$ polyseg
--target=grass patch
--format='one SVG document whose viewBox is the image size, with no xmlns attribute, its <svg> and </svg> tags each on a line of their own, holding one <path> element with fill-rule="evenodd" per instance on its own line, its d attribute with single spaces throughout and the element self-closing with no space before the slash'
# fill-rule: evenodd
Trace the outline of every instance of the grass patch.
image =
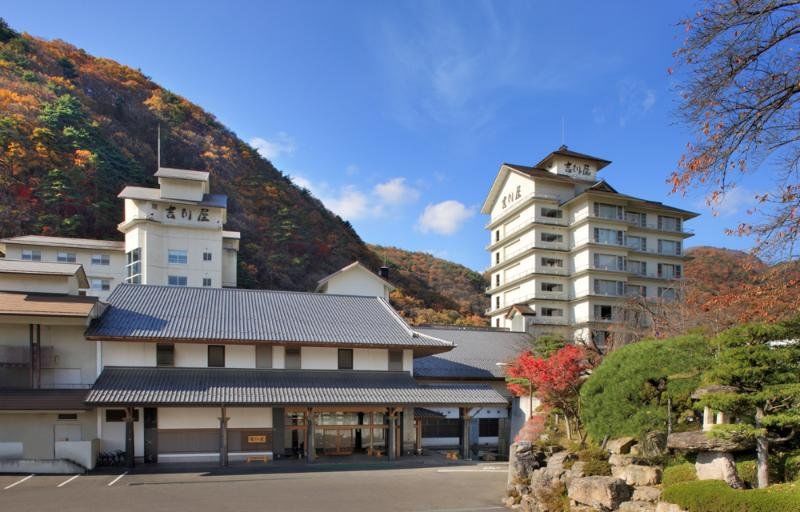
<svg viewBox="0 0 800 512">
<path fill-rule="evenodd" d="M 663 470 L 662 483 L 665 489 L 676 484 L 693 481 L 697 480 L 696 472 L 694 464 L 689 462 L 683 463 L 667 467 Z"/>
<path fill-rule="evenodd" d="M 731 489 L 725 482 L 714 480 L 683 482 L 665 488 L 662 500 L 679 506 L 691 512 L 800 512 L 800 484 L 796 483 L 774 485 L 766 489 L 740 490 Z"/>
<path fill-rule="evenodd" d="M 611 466 L 608 461 L 608 453 L 604 450 L 598 447 L 588 447 L 578 452 L 578 459 L 584 463 L 583 471 L 585 476 L 611 476 Z"/>
</svg>

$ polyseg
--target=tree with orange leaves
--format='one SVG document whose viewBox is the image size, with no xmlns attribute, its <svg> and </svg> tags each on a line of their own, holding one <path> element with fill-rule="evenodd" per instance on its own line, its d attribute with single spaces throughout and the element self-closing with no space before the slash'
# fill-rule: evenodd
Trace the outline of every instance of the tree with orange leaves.
<svg viewBox="0 0 800 512">
<path fill-rule="evenodd" d="M 768 257 L 797 256 L 793 245 L 800 237 L 800 84 L 800 61 L 796 50 L 800 33 L 800 2 L 793 0 L 711 0 L 692 17 L 683 21 L 687 34 L 684 44 L 675 54 L 678 59 L 682 93 L 681 116 L 696 132 L 670 181 L 675 191 L 684 192 L 693 187 L 709 188 L 707 201 L 712 206 L 722 200 L 744 173 L 756 171 L 768 177 L 767 165 L 777 171 L 770 178 L 777 182 L 772 190 L 754 196 L 757 204 L 749 213 L 759 215 L 755 222 L 743 222 L 728 232 L 742 236 L 754 236 L 757 250 Z"/>
</svg>

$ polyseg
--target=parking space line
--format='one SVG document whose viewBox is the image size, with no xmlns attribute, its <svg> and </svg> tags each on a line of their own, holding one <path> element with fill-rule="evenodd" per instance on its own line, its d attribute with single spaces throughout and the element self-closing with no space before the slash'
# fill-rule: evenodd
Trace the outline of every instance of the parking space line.
<svg viewBox="0 0 800 512">
<path fill-rule="evenodd" d="M 81 474 L 77 474 L 62 482 L 57 485 L 58 488 L 62 487 L 74 480 L 78 478 L 80 475 Z"/>
<path fill-rule="evenodd" d="M 17 485 L 22 483 L 28 480 L 34 476 L 34 474 L 31 474 L 15 482 L 4 487 L 4 490 L 7 490 L 16 486 Z"/>
<path fill-rule="evenodd" d="M 126 475 L 129 473 L 126 471 L 118 476 L 106 485 L 108 486 L 112 486 L 116 483 Z"/>
</svg>

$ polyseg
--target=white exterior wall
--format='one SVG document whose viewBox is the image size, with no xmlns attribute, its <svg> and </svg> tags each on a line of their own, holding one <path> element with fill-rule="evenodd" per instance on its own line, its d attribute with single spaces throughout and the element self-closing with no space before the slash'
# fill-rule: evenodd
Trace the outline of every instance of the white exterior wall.
<svg viewBox="0 0 800 512">
<path fill-rule="evenodd" d="M 285 347 L 281 346 L 273 346 L 272 361 L 272 367 L 275 369 L 285 369 Z"/>
<path fill-rule="evenodd" d="M 160 177 L 158 180 L 161 191 L 161 196 L 163 200 L 172 199 L 190 201 L 201 201 L 204 193 L 207 189 L 206 182 L 195 180 L 176 179 Z"/>
<path fill-rule="evenodd" d="M 156 366 L 156 343 L 134 342 L 121 342 L 103 341 L 101 346 L 102 366 L 132 366 L 151 367 Z"/>
<path fill-rule="evenodd" d="M 301 347 L 301 369 L 309 369 L 334 370 L 338 368 L 338 352 L 337 348 L 321 347 Z"/>
<path fill-rule="evenodd" d="M 77 278 L 68 276 L 42 275 L 2 274 L 0 277 L 0 289 L 7 291 L 31 293 L 47 293 L 77 295 L 79 291 Z"/>
<path fill-rule="evenodd" d="M 178 343 L 174 345 L 174 365 L 177 367 L 197 367 L 204 368 L 208 366 L 208 349 L 206 344 Z M 227 361 L 228 351 L 226 347 L 226 365 Z"/>
<path fill-rule="evenodd" d="M 256 364 L 256 349 L 255 345 L 226 345 L 225 366 L 229 368 L 255 368 Z"/>
<path fill-rule="evenodd" d="M 511 172 L 498 197 L 497 202 L 493 205 L 491 217 L 492 221 L 507 213 L 520 202 L 531 196 L 535 190 L 532 181 L 516 173 Z M 505 208 L 503 205 L 503 198 L 506 198 Z"/>
<path fill-rule="evenodd" d="M 382 297 L 388 300 L 389 294 L 389 290 L 382 279 L 368 271 L 357 266 L 349 270 L 342 272 L 330 278 L 326 285 L 325 293 L 347 295 L 370 296 Z"/>
<path fill-rule="evenodd" d="M 381 349 L 354 349 L 353 364 L 354 370 L 363 370 L 388 371 L 388 351 Z"/>
<path fill-rule="evenodd" d="M 101 428 L 100 437 L 102 441 L 102 451 L 125 450 L 125 422 L 106 422 L 106 408 L 98 408 L 97 413 L 99 416 L 99 423 Z M 138 408 L 139 421 L 134 421 L 134 457 L 144 457 L 144 414 L 143 409 Z"/>
</svg>

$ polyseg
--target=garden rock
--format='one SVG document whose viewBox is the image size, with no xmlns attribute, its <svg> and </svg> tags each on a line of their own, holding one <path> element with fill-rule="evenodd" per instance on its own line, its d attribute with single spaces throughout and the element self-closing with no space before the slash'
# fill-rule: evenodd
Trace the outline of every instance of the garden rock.
<svg viewBox="0 0 800 512">
<path fill-rule="evenodd" d="M 647 486 L 660 484 L 661 478 L 661 469 L 653 466 L 636 465 L 632 465 L 624 466 L 613 472 L 616 477 L 624 479 L 627 484 L 635 486 Z"/>
<path fill-rule="evenodd" d="M 695 466 L 698 480 L 723 480 L 731 487 L 735 489 L 742 489 L 744 485 L 737 472 L 733 455 L 729 453 L 713 452 L 702 452 L 697 455 Z"/>
<path fill-rule="evenodd" d="M 606 476 L 588 476 L 590 477 L 577 478 L 571 481 L 568 487 L 568 495 L 570 499 L 580 504 L 591 506 L 604 511 L 608 511 L 616 509 L 621 503 L 629 499 L 631 495 L 631 489 L 624 481 L 618 478 Z"/>
<path fill-rule="evenodd" d="M 520 442 L 512 444 L 509 453 L 509 471 L 507 483 L 507 488 L 511 488 L 515 484 L 527 483 L 532 472 L 542 466 L 545 458 L 543 452 L 529 442 Z"/>
<path fill-rule="evenodd" d="M 634 488 L 632 499 L 635 501 L 642 501 L 657 502 L 660 498 L 662 493 L 661 489 L 657 487 L 647 486 L 642 486 Z"/>
<path fill-rule="evenodd" d="M 635 458 L 631 455 L 611 454 L 608 460 L 611 465 L 620 467 L 629 465 L 634 463 Z"/>
<path fill-rule="evenodd" d="M 615 454 L 626 454 L 630 453 L 631 447 L 638 443 L 636 439 L 632 437 L 624 437 L 611 440 L 607 443 L 606 448 L 610 453 Z"/>
<path fill-rule="evenodd" d="M 655 512 L 687 512 L 677 505 L 670 503 L 664 502 L 660 502 L 656 504 Z"/>
<path fill-rule="evenodd" d="M 691 431 L 669 434 L 667 441 L 667 447 L 678 451 L 689 452 L 705 452 L 709 451 L 720 452 L 733 452 L 751 449 L 754 445 L 753 440 L 732 440 L 713 437 L 702 431 Z"/>
<path fill-rule="evenodd" d="M 653 503 L 645 501 L 630 501 L 620 504 L 618 511 L 621 512 L 655 512 L 657 506 Z"/>
</svg>

